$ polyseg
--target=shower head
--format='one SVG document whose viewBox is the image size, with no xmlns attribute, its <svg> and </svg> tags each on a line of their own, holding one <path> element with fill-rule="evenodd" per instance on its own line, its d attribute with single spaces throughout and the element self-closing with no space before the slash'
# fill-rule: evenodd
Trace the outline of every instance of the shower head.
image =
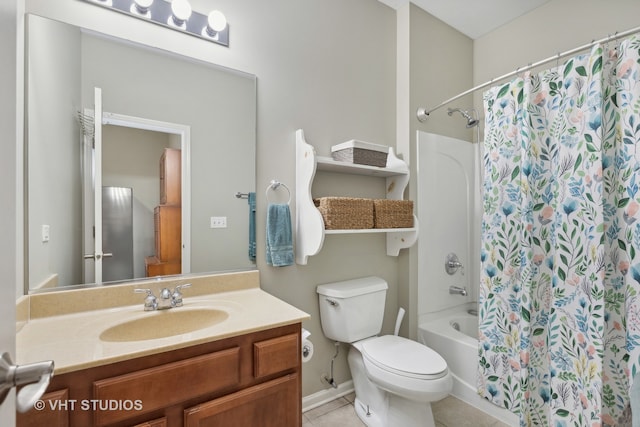
<svg viewBox="0 0 640 427">
<path fill-rule="evenodd" d="M 459 112 L 467 121 L 466 127 L 469 128 L 475 127 L 479 123 L 478 119 L 473 117 L 466 111 L 459 108 L 448 108 L 447 112 L 449 116 L 452 116 L 454 112 Z M 475 110 L 471 110 L 474 111 L 475 113 Z"/>
</svg>

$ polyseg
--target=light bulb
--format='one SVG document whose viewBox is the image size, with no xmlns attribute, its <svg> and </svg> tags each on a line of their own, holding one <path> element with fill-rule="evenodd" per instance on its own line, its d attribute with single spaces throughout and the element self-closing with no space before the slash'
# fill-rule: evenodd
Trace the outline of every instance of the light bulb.
<svg viewBox="0 0 640 427">
<path fill-rule="evenodd" d="M 214 10 L 209 13 L 207 21 L 208 25 L 208 31 L 212 36 L 211 32 L 216 33 L 221 31 L 225 29 L 227 25 L 226 18 L 223 13 L 217 10 Z"/>
<path fill-rule="evenodd" d="M 142 15 L 146 15 L 149 13 L 149 9 L 153 3 L 154 0 L 134 0 L 134 5 L 132 5 L 131 12 L 133 13 L 137 13 Z"/>
<path fill-rule="evenodd" d="M 173 0 L 171 3 L 171 11 L 172 9 L 174 23 L 178 26 L 183 26 L 188 18 L 191 16 L 192 10 L 191 6 L 187 0 Z"/>
</svg>

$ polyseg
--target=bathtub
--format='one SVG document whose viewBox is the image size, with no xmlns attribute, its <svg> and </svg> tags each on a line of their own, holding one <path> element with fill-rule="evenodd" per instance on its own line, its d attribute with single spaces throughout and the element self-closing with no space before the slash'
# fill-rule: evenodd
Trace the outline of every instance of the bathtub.
<svg viewBox="0 0 640 427">
<path fill-rule="evenodd" d="M 469 314 L 467 310 L 471 309 L 474 305 L 465 305 L 440 313 L 427 315 L 420 319 L 418 334 L 418 340 L 439 353 L 446 361 L 454 380 L 452 395 L 503 422 L 511 426 L 519 426 L 518 417 L 509 411 L 494 405 L 477 394 L 476 389 L 476 379 L 478 360 L 478 319 L 476 315 Z"/>
</svg>

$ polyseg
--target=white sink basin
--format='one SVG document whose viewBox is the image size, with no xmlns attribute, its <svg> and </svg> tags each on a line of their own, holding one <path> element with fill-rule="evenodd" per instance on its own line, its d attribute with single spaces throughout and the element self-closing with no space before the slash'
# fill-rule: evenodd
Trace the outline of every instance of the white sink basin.
<svg viewBox="0 0 640 427">
<path fill-rule="evenodd" d="M 99 339 L 106 342 L 128 342 L 148 340 L 180 335 L 206 328 L 224 321 L 230 316 L 226 311 L 212 308 L 186 308 L 180 307 L 167 310 L 161 310 L 150 312 L 145 312 L 143 316 L 120 323 L 106 329 L 100 334 Z"/>
</svg>

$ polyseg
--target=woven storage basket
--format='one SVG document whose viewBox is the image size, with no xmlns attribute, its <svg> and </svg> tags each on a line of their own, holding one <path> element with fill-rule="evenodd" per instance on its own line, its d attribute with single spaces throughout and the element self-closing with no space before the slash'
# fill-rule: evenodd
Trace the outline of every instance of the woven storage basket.
<svg viewBox="0 0 640 427">
<path fill-rule="evenodd" d="M 374 223 L 373 210 L 373 199 L 341 197 L 323 197 L 313 200 L 316 206 L 322 215 L 325 225 L 325 229 L 368 229 L 373 228 Z"/>
<path fill-rule="evenodd" d="M 413 201 L 407 200 L 399 200 L 377 199 L 373 201 L 374 207 L 374 228 L 382 229 L 387 228 L 410 228 L 414 226 L 413 207 Z"/>
<path fill-rule="evenodd" d="M 331 147 L 331 155 L 334 160 L 357 164 L 381 167 L 386 167 L 389 148 L 390 147 L 356 140 L 352 140 L 341 144 L 335 145 Z"/>
<path fill-rule="evenodd" d="M 381 167 L 385 167 L 387 162 L 387 153 L 385 153 L 369 150 L 358 148 L 349 148 L 337 151 L 331 153 L 334 160 L 348 162 L 358 164 Z"/>
</svg>

